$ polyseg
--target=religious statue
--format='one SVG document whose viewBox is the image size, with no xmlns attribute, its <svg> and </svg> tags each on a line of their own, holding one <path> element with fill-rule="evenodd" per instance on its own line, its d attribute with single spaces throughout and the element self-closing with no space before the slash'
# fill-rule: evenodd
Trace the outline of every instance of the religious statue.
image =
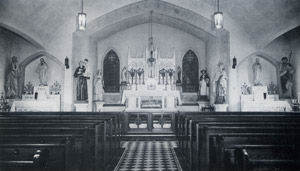
<svg viewBox="0 0 300 171">
<path fill-rule="evenodd" d="M 17 98 L 18 96 L 18 79 L 20 76 L 19 70 L 17 62 L 17 57 L 13 56 L 11 59 L 11 62 L 9 66 L 8 67 L 8 74 L 7 74 L 5 87 L 6 91 L 6 97 L 9 98 Z"/>
<path fill-rule="evenodd" d="M 124 67 L 121 72 L 121 83 L 126 85 L 128 80 L 126 79 L 128 79 L 127 75 L 127 71 L 128 72 L 126 67 L 124 65 Z"/>
<path fill-rule="evenodd" d="M 199 99 L 208 100 L 209 95 L 210 79 L 208 75 L 206 70 L 201 70 L 201 74 L 203 75 L 200 76 L 199 83 Z"/>
<path fill-rule="evenodd" d="M 179 83 L 180 85 L 181 81 L 181 71 L 182 73 L 180 66 L 178 66 L 176 71 L 177 73 L 177 79 L 176 83 Z"/>
<path fill-rule="evenodd" d="M 97 101 L 103 101 L 103 96 L 104 92 L 103 85 L 104 85 L 103 81 L 102 72 L 99 70 L 98 69 L 97 74 L 94 80 L 94 100 Z"/>
<path fill-rule="evenodd" d="M 223 63 L 219 62 L 218 65 L 218 70 L 214 77 L 214 81 L 213 79 L 214 86 L 213 90 L 216 94 L 215 104 L 224 104 L 226 102 L 227 86 L 227 79 L 228 79 L 227 75 L 225 71 L 225 67 L 224 67 Z"/>
<path fill-rule="evenodd" d="M 84 63 L 83 63 L 85 68 L 85 72 L 83 74 L 84 76 L 90 78 L 91 74 L 90 69 L 88 63 L 88 59 L 84 59 Z"/>
<path fill-rule="evenodd" d="M 79 65 L 76 69 L 74 75 L 75 78 L 77 78 L 77 100 L 87 100 L 88 98 L 88 94 L 87 79 L 89 79 L 87 72 L 86 74 L 85 62 L 80 60 Z"/>
<path fill-rule="evenodd" d="M 295 70 L 294 69 L 292 65 L 288 62 L 288 58 L 287 57 L 283 57 L 281 60 L 282 62 L 279 69 L 280 77 L 280 81 L 282 92 L 282 96 L 286 98 L 290 98 L 294 97 L 292 95 L 293 77 L 293 74 Z"/>
<path fill-rule="evenodd" d="M 261 79 L 261 75 L 262 67 L 259 61 L 259 58 L 256 58 L 256 60 L 252 67 L 253 69 L 253 80 L 254 80 L 253 82 L 254 86 L 262 86 L 261 80 L 259 79 Z"/>
<path fill-rule="evenodd" d="M 40 63 L 36 69 L 36 73 L 38 73 L 39 77 L 40 84 L 38 85 L 43 86 L 47 86 L 48 76 L 48 66 L 44 59 L 42 58 L 40 58 Z"/>
</svg>

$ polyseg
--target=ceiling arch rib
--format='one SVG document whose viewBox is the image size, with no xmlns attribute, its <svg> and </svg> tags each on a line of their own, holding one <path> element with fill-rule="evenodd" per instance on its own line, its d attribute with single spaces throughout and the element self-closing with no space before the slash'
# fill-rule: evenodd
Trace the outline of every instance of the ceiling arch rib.
<svg viewBox="0 0 300 171">
<path fill-rule="evenodd" d="M 153 14 L 153 20 L 152 18 L 153 23 L 169 26 L 190 34 L 204 41 L 208 41 L 213 35 L 206 32 L 198 27 L 195 26 L 191 24 L 181 20 L 160 14 Z M 120 31 L 136 26 L 144 24 L 149 23 L 149 13 L 145 13 L 140 15 L 129 18 L 112 24 L 92 34 L 91 36 L 94 40 L 99 41 L 104 39 Z M 146 33 L 148 33 L 148 30 L 145 30 Z"/>
<path fill-rule="evenodd" d="M 10 26 L 0 22 L 0 27 L 4 28 L 12 32 L 21 37 L 28 42 L 38 49 L 43 50 L 45 49 L 41 44 L 25 33 L 21 31 Z"/>
<path fill-rule="evenodd" d="M 90 22 L 87 25 L 86 33 L 94 39 L 96 40 L 100 40 L 110 35 L 122 30 L 138 25 L 144 24 L 149 22 L 150 11 L 153 10 L 153 22 L 156 23 L 165 25 L 181 30 L 199 38 L 205 41 L 209 40 L 213 37 L 218 37 L 219 33 L 216 32 L 223 32 L 226 34 L 229 32 L 225 29 L 216 31 L 212 26 L 212 22 L 206 18 L 194 12 L 176 5 L 158 0 L 160 1 L 142 1 L 128 5 L 110 12 L 102 16 L 101 16 Z"/>
</svg>

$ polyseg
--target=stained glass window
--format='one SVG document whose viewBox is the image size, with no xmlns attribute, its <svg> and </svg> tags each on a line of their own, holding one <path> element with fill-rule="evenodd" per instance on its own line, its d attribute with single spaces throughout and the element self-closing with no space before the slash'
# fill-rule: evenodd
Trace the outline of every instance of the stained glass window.
<svg viewBox="0 0 300 171">
<path fill-rule="evenodd" d="M 103 65 L 104 88 L 105 92 L 119 92 L 120 72 L 120 61 L 118 56 L 115 51 L 111 50 L 106 54 Z"/>
<path fill-rule="evenodd" d="M 182 84 L 183 92 L 198 92 L 198 87 L 199 83 L 198 78 L 199 78 L 199 74 L 198 67 L 199 69 L 198 59 L 196 55 L 192 50 L 188 50 L 184 56 L 183 58 L 182 65 L 182 79 L 183 77 Z"/>
</svg>

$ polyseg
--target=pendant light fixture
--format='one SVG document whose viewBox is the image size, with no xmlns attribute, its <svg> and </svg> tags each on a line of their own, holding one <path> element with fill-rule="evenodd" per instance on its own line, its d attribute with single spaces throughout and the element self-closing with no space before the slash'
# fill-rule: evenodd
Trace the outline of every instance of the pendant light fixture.
<svg viewBox="0 0 300 171">
<path fill-rule="evenodd" d="M 223 13 L 219 11 L 219 0 L 217 0 L 217 12 L 214 13 L 214 18 L 215 26 L 218 30 L 219 29 L 223 28 Z"/>
<path fill-rule="evenodd" d="M 86 13 L 83 12 L 83 0 L 81 0 L 82 4 L 81 12 L 79 13 L 78 14 L 78 26 L 79 30 L 85 30 L 86 28 Z"/>
</svg>

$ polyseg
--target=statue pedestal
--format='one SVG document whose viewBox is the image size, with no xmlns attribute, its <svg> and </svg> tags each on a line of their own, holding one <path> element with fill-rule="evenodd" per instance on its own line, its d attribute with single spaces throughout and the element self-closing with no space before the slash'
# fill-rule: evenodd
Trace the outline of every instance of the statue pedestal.
<svg viewBox="0 0 300 171">
<path fill-rule="evenodd" d="M 198 105 L 198 110 L 199 112 L 202 111 L 202 107 L 206 107 L 209 106 L 209 101 L 197 101 Z"/>
<path fill-rule="evenodd" d="M 214 104 L 215 110 L 216 111 L 227 111 L 228 109 L 228 104 Z"/>
<path fill-rule="evenodd" d="M 77 102 L 75 103 L 74 104 L 76 113 L 77 112 L 80 112 L 78 111 L 83 112 L 89 111 L 88 110 L 88 103 L 84 102 Z"/>
<path fill-rule="evenodd" d="M 106 103 L 103 101 L 94 101 L 95 108 L 95 112 L 99 112 L 103 111 L 103 105 Z"/>
</svg>

